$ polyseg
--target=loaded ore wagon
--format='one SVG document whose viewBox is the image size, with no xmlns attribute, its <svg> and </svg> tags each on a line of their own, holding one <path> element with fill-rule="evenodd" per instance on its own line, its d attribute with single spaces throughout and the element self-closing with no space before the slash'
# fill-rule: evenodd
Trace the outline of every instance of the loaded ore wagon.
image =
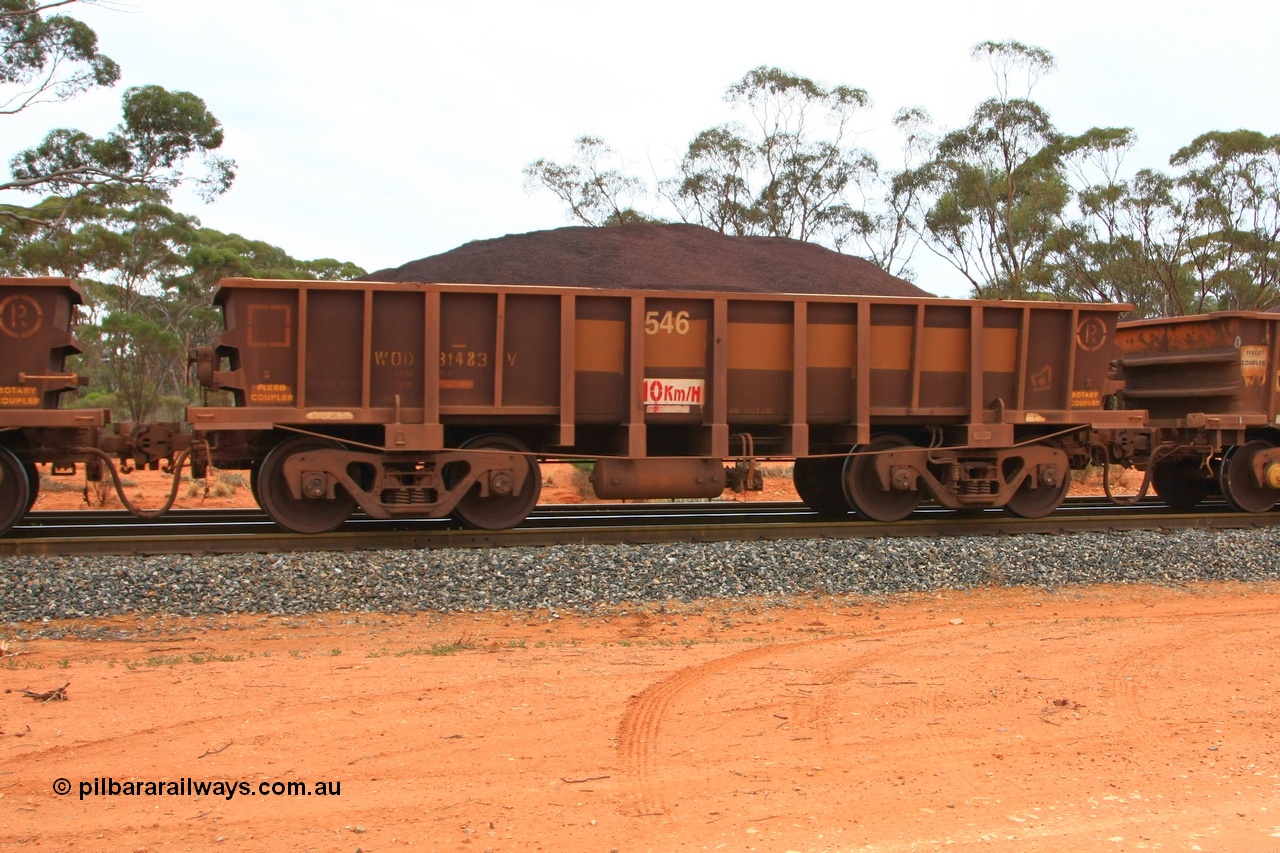
<svg viewBox="0 0 1280 853">
<path fill-rule="evenodd" d="M 1257 513 L 1273 509 L 1280 500 L 1280 313 L 1225 312 L 1205 315 L 1127 322 L 1119 326 L 1118 339 L 1123 354 L 1117 362 L 1117 378 L 1124 382 L 1123 399 L 1126 405 L 1148 410 L 1146 445 L 1138 455 L 1150 472 L 1151 485 L 1165 502 L 1187 512 L 1212 494 L 1221 494 L 1235 510 Z"/>
<path fill-rule="evenodd" d="M 804 295 L 602 290 L 548 287 L 227 279 L 215 293 L 226 323 L 217 345 L 199 351 L 197 373 L 205 389 L 232 392 L 234 407 L 191 407 L 187 418 L 216 465 L 249 467 L 258 501 L 280 525 L 302 533 L 334 529 L 358 506 L 373 517 L 452 515 L 470 526 L 494 529 L 517 525 L 535 505 L 541 485 L 540 459 L 595 459 L 592 483 L 605 499 L 716 497 L 727 488 L 758 488 L 757 459 L 794 459 L 797 491 L 812 508 L 831 516 L 853 511 L 882 521 L 903 518 L 924 498 L 958 509 L 1001 507 L 1025 516 L 1045 515 L 1062 503 L 1073 469 L 1093 456 L 1092 431 L 1140 429 L 1146 413 L 1116 408 L 1108 367 L 1118 356 L 1115 322 L 1128 306 Z"/>
</svg>

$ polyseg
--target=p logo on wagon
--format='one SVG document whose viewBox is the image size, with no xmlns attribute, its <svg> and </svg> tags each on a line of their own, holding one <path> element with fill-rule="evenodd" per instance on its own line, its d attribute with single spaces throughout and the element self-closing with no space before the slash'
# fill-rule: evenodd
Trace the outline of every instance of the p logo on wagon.
<svg viewBox="0 0 1280 853">
<path fill-rule="evenodd" d="M 13 338 L 25 338 L 31 336 L 42 327 L 42 309 L 38 302 L 30 296 L 19 294 L 10 296 L 0 301 L 0 332 Z"/>
</svg>

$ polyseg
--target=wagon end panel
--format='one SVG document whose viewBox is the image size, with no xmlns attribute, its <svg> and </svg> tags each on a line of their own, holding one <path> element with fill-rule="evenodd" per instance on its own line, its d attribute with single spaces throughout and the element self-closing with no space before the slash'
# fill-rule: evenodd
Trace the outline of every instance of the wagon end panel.
<svg viewBox="0 0 1280 853">
<path fill-rule="evenodd" d="M 1234 312 L 1122 323 L 1118 331 L 1122 355 L 1119 363 L 1127 406 L 1148 408 L 1154 425 L 1178 428 L 1236 428 L 1280 426 L 1277 400 L 1280 395 L 1280 315 L 1248 312 Z"/>
<path fill-rule="evenodd" d="M 298 404 L 299 293 L 296 287 L 265 288 L 241 288 L 225 282 L 220 288 L 216 298 L 223 310 L 224 328 L 215 348 L 216 361 L 210 374 L 201 377 L 207 388 L 231 391 L 235 407 L 266 408 L 292 407 Z M 230 369 L 219 370 L 224 363 Z"/>
<path fill-rule="evenodd" d="M 1141 414 L 1116 412 L 1113 399 L 1114 384 L 1108 377 L 1111 363 L 1120 355 L 1116 332 L 1118 317 L 1129 307 L 1121 305 L 1078 306 L 1059 304 L 1048 306 L 1021 305 L 1016 338 L 988 337 L 1003 355 L 998 356 L 1007 367 L 1011 358 L 1017 372 L 1014 397 L 1000 397 L 1007 421 L 1025 426 L 1084 425 L 1099 427 L 1119 427 L 1139 425 Z M 995 307 L 994 324 L 1008 325 L 1000 316 L 1007 309 Z"/>
<path fill-rule="evenodd" d="M 77 389 L 82 383 L 80 377 L 66 370 L 66 357 L 82 352 L 71 332 L 76 308 L 82 302 L 81 291 L 68 278 L 18 278 L 0 277 L 0 413 L 16 410 L 57 409 L 62 393 Z M 12 418 L 3 418 L 3 423 L 10 423 Z"/>
<path fill-rule="evenodd" d="M 1081 307 L 1074 312 L 1072 320 L 1074 325 L 1073 334 L 1069 344 L 1073 351 L 1072 370 L 1068 408 L 1078 417 L 1083 413 L 1095 419 L 1105 409 L 1115 407 L 1113 396 L 1116 389 L 1108 379 L 1111 366 L 1120 355 L 1116 332 L 1119 310 L 1106 307 L 1096 309 Z"/>
</svg>

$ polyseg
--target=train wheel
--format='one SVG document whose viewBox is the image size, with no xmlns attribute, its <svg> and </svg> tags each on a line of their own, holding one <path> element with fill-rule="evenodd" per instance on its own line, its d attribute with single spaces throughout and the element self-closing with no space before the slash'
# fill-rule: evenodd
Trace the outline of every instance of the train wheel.
<svg viewBox="0 0 1280 853">
<path fill-rule="evenodd" d="M 487 530 L 498 530 L 514 527 L 524 520 L 536 505 L 540 495 L 542 480 L 539 466 L 534 456 L 530 453 L 526 458 L 528 465 L 528 474 L 518 493 L 497 494 L 491 483 L 490 496 L 482 497 L 479 483 L 475 484 L 453 509 L 452 515 L 458 521 L 468 527 Z M 518 441 L 508 436 L 493 434 L 479 436 L 464 443 L 460 449 L 506 452 L 513 451 L 528 454 L 528 448 Z"/>
<path fill-rule="evenodd" d="M 292 496 L 284 477 L 283 466 L 287 459 L 297 454 L 322 449 L 336 449 L 341 446 L 325 440 L 308 437 L 297 437 L 285 441 L 273 448 L 262 460 L 257 479 L 257 497 L 262 508 L 281 527 L 291 532 L 309 534 L 329 532 L 340 526 L 351 514 L 355 506 L 354 499 L 340 487 L 336 487 L 334 499 L 304 497 L 296 499 Z"/>
<path fill-rule="evenodd" d="M 912 446 L 909 441 L 899 436 L 887 435 L 874 439 L 868 446 L 860 448 L 865 454 L 849 456 L 845 462 L 843 472 L 844 489 L 847 500 L 859 514 L 878 521 L 891 522 L 905 518 L 913 512 L 921 500 L 921 494 L 918 487 L 911 489 L 883 489 L 875 465 L 875 453 Z"/>
<path fill-rule="evenodd" d="M 1204 470 L 1197 460 L 1185 458 L 1155 464 L 1151 473 L 1151 486 L 1157 496 L 1173 509 L 1180 512 L 1190 512 L 1215 490 L 1215 482 L 1204 474 Z"/>
<path fill-rule="evenodd" d="M 842 482 L 844 457 L 819 457 L 815 458 L 797 458 L 793 470 L 793 481 L 798 495 L 805 504 L 821 516 L 834 517 L 847 515 L 851 508 L 845 495 Z"/>
<path fill-rule="evenodd" d="M 1238 511 L 1254 513 L 1265 512 L 1275 507 L 1280 500 L 1280 491 L 1254 484 L 1250 471 L 1252 458 L 1256 453 L 1272 449 L 1272 445 L 1264 441 L 1251 441 L 1245 444 L 1231 447 L 1224 453 L 1219 479 L 1221 492 L 1231 506 Z"/>
<path fill-rule="evenodd" d="M 0 446 L 0 535 L 7 534 L 26 512 L 30 502 L 30 490 L 28 474 L 24 465 L 9 449 Z"/>
<path fill-rule="evenodd" d="M 259 478 L 260 464 L 254 462 L 249 471 L 249 483 L 251 493 L 259 507 L 263 506 L 259 491 Z"/>
<path fill-rule="evenodd" d="M 33 508 L 39 495 L 40 481 L 40 476 L 39 471 L 35 463 L 27 462 L 23 466 L 27 476 L 29 492 L 27 507 L 28 512 Z"/>
<path fill-rule="evenodd" d="M 1041 518 L 1050 514 L 1063 503 L 1071 485 L 1071 474 L 1068 466 L 1066 475 L 1061 482 L 1053 485 L 1042 484 L 1033 488 L 1030 479 L 1024 480 L 1005 505 L 1005 509 L 1015 516 L 1026 518 Z"/>
</svg>

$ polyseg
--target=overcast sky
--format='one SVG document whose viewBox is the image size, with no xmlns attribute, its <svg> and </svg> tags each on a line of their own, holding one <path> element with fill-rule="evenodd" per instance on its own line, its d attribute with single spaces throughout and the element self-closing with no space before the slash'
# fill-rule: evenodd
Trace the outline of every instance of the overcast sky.
<svg viewBox="0 0 1280 853">
<path fill-rule="evenodd" d="M 1132 2 L 1128 0 L 913 2 L 698 2 L 441 2 L 398 0 L 106 0 L 101 5 L 70 7 L 98 32 L 101 49 L 123 66 L 119 87 L 3 120 L 5 158 L 58 125 L 103 134 L 118 121 L 119 93 L 126 86 L 152 83 L 200 95 L 226 128 L 225 154 L 239 162 L 233 189 L 209 206 L 183 196 L 177 206 L 214 228 L 272 242 L 300 258 L 337 257 L 372 271 L 449 250 L 466 242 L 568 225 L 562 206 L 548 193 L 526 192 L 522 168 L 536 158 L 569 159 L 577 135 L 600 135 L 645 174 L 667 174 L 694 133 L 734 117 L 721 98 L 726 87 L 756 65 L 775 65 L 825 83 L 864 87 L 877 105 L 860 117 L 861 143 L 893 166 L 899 142 L 888 120 L 900 106 L 924 106 L 944 129 L 961 125 L 976 103 L 994 93 L 990 69 L 969 59 L 970 46 L 980 41 L 1014 39 L 1051 50 L 1059 68 L 1032 92 L 1062 131 L 1078 133 L 1092 126 L 1132 126 L 1141 140 L 1128 166 L 1166 168 L 1169 155 L 1204 131 L 1244 128 L 1280 133 L 1280 4 L 1259 0 Z M 940 263 L 921 262 L 919 284 L 934 293 L 967 296 L 965 282 Z"/>
</svg>

